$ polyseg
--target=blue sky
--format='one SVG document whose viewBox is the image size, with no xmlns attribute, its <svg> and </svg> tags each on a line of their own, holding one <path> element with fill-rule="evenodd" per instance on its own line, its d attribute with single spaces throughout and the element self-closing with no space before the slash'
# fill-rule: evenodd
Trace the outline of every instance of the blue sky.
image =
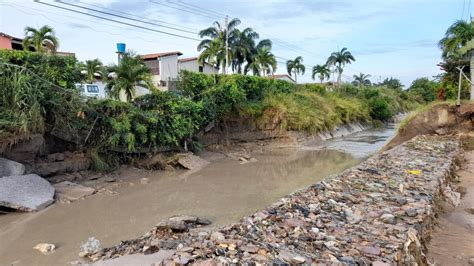
<svg viewBox="0 0 474 266">
<path fill-rule="evenodd" d="M 264 38 L 274 39 L 274 53 L 282 61 L 302 55 L 307 66 L 306 74 L 298 80 L 305 82 L 311 82 L 310 66 L 324 63 L 331 52 L 346 47 L 355 55 L 357 61 L 345 68 L 343 80 L 351 81 L 353 75 L 360 72 L 371 74 L 373 81 L 377 82 L 391 76 L 398 78 L 407 86 L 417 77 L 431 77 L 440 72 L 436 64 L 440 62 L 440 51 L 436 44 L 447 29 L 455 20 L 468 18 L 474 7 L 470 0 L 288 0 L 204 0 L 200 1 L 186 0 L 143 0 L 139 1 L 109 0 L 83 0 L 79 1 L 63 0 L 65 2 L 75 3 L 91 7 L 100 6 L 150 19 L 165 21 L 167 25 L 194 32 L 211 25 L 213 21 L 225 14 L 242 19 L 242 27 L 252 27 Z M 140 53 L 148 53 L 180 50 L 185 56 L 197 56 L 196 41 L 183 39 L 114 23 L 66 11 L 25 0 L 0 0 L 0 31 L 18 37 L 22 37 L 25 25 L 37 27 L 47 24 L 53 27 L 60 40 L 60 50 L 74 52 L 80 60 L 98 58 L 107 63 L 116 62 L 115 46 L 116 42 L 125 42 L 128 48 Z M 149 25 L 143 25 L 158 29 L 198 38 L 195 34 L 180 32 Z M 214 11 L 213 14 L 196 11 L 195 6 Z M 286 73 L 285 64 L 279 64 L 277 73 Z M 178 9 L 184 5 L 196 12 L 186 12 Z M 48 3 L 58 4 L 51 0 L 44 0 Z"/>
</svg>

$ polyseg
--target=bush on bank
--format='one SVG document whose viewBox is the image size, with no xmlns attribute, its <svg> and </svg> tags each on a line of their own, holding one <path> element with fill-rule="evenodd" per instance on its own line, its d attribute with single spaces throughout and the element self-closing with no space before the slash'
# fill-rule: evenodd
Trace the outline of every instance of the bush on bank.
<svg viewBox="0 0 474 266">
<path fill-rule="evenodd" d="M 177 92 L 158 92 L 135 98 L 132 102 L 123 102 L 112 100 L 87 99 L 80 96 L 74 85 L 80 78 L 76 58 L 68 56 L 58 56 L 19 51 L 0 51 L 0 62 L 17 64 L 29 70 L 1 65 L 0 88 L 2 94 L 0 114 L 0 138 L 10 140 L 14 137 L 23 138 L 34 133 L 39 133 L 56 128 L 73 135 L 90 135 L 85 142 L 80 144 L 86 148 L 97 151 L 112 150 L 135 151 L 145 148 L 151 150 L 166 146 L 181 146 L 185 141 L 192 144 L 194 136 L 210 123 L 238 117 L 266 124 L 276 123 L 281 130 L 300 130 L 312 133 L 330 129 L 337 125 L 357 121 L 387 120 L 398 112 L 412 108 L 410 98 L 403 92 L 382 87 L 378 88 L 360 88 L 350 85 L 345 85 L 332 91 L 319 84 L 296 85 L 283 81 L 263 77 L 236 75 L 208 75 L 183 71 L 180 76 Z"/>
</svg>

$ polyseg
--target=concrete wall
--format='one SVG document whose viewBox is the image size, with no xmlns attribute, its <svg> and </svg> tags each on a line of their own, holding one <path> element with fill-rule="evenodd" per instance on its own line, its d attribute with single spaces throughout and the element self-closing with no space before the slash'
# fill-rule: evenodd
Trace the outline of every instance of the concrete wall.
<svg viewBox="0 0 474 266">
<path fill-rule="evenodd" d="M 5 36 L 0 36 L 0 49 L 12 49 L 11 40 L 11 39 Z"/>
<path fill-rule="evenodd" d="M 185 70 L 195 72 L 200 72 L 199 69 L 199 64 L 197 60 L 191 60 L 193 61 L 181 62 L 178 64 L 179 68 L 179 70 Z M 204 64 L 202 73 L 209 74 L 215 74 L 217 73 L 217 69 L 207 64 Z"/>
<path fill-rule="evenodd" d="M 169 80 L 176 80 L 178 76 L 178 55 L 169 55 L 171 56 L 167 56 L 159 58 L 160 62 L 160 73 L 159 78 L 164 81 Z"/>
</svg>

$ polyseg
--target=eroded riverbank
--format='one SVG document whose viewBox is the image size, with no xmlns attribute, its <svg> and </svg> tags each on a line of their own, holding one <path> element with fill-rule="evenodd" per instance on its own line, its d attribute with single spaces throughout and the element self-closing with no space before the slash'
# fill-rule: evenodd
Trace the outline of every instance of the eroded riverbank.
<svg viewBox="0 0 474 266">
<path fill-rule="evenodd" d="M 89 258 L 112 258 L 126 254 L 163 252 L 162 261 L 181 263 L 206 261 L 207 265 L 214 262 L 229 263 L 246 263 L 250 262 L 303 264 L 320 263 L 374 264 L 380 265 L 403 264 L 426 264 L 427 260 L 424 254 L 424 246 L 431 233 L 440 198 L 444 198 L 455 205 L 459 200 L 459 194 L 451 190 L 449 179 L 460 151 L 459 141 L 452 137 L 420 136 L 393 149 L 373 157 L 353 168 L 325 182 L 321 182 L 285 197 L 266 208 L 242 219 L 237 223 L 222 227 L 212 232 L 208 232 L 198 229 L 183 233 L 177 233 L 172 227 L 158 226 L 140 238 L 123 242 L 119 245 L 91 254 Z"/>
<path fill-rule="evenodd" d="M 332 141 L 332 145 L 340 141 L 357 143 L 359 148 L 335 151 L 321 148 L 303 150 L 299 148 L 265 149 L 253 154 L 258 162 L 242 164 L 237 160 L 223 156 L 210 156 L 211 164 L 198 171 L 190 171 L 178 170 L 174 172 L 158 171 L 145 171 L 126 167 L 118 172 L 117 182 L 105 185 L 106 193 L 100 193 L 69 204 L 57 203 L 37 213 L 14 213 L 0 216 L 0 256 L 2 262 L 15 265 L 63 265 L 78 259 L 79 247 L 89 237 L 93 236 L 100 240 L 103 246 L 109 246 L 126 239 L 133 238 L 147 231 L 159 221 L 174 215 L 185 214 L 194 214 L 211 220 L 215 226 L 231 223 L 262 208 L 286 195 L 357 164 L 365 157 L 376 151 L 394 131 L 393 127 L 370 132 L 381 136 L 372 141 L 354 134 L 351 139 L 340 139 Z M 34 245 L 42 242 L 53 243 L 58 246 L 55 252 L 46 256 L 32 249 Z M 142 184 L 142 177 L 147 179 L 146 184 Z M 341 145 L 349 147 L 354 145 Z"/>
</svg>

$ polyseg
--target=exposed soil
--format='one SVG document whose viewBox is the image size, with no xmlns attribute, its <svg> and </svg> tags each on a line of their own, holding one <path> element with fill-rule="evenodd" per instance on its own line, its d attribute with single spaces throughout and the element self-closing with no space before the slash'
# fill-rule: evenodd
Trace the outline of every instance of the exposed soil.
<svg viewBox="0 0 474 266">
<path fill-rule="evenodd" d="M 428 247 L 428 258 L 436 265 L 472 265 L 474 262 L 474 174 L 474 151 L 470 151 L 465 154 L 465 161 L 461 168 L 457 173 L 460 182 L 458 191 L 462 194 L 461 202 L 457 207 L 453 207 L 447 204 L 443 206 L 445 211 L 440 217 L 439 228 L 432 238 Z"/>
<path fill-rule="evenodd" d="M 418 135 L 433 134 L 443 135 L 464 132 L 469 132 L 474 130 L 474 103 L 467 104 L 463 104 L 459 109 L 455 106 L 448 103 L 440 103 L 425 111 L 418 114 L 409 121 L 401 129 L 400 127 L 398 134 L 384 147 L 384 151 L 397 146 L 404 142 L 409 140 Z"/>
</svg>

